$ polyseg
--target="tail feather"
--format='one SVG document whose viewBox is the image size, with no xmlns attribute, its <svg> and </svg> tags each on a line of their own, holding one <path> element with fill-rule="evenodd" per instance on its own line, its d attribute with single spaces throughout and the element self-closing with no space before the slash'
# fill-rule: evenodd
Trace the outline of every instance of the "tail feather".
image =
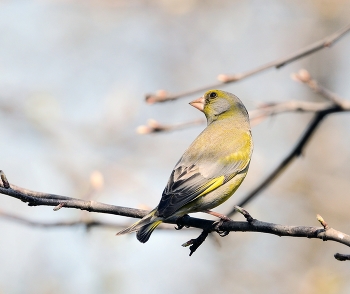
<svg viewBox="0 0 350 294">
<path fill-rule="evenodd" d="M 159 220 L 152 221 L 152 222 L 141 227 L 137 232 L 137 239 L 142 243 L 146 243 L 149 239 L 152 233 L 156 228 L 158 226 L 162 223 L 162 221 L 158 219 Z"/>
<path fill-rule="evenodd" d="M 157 226 L 162 222 L 159 218 L 154 216 L 156 209 L 153 209 L 149 214 L 129 227 L 117 233 L 116 235 L 121 235 L 130 233 L 138 231 L 137 232 L 137 238 L 140 242 L 144 243 L 147 242 L 150 237 L 150 236 Z"/>
</svg>

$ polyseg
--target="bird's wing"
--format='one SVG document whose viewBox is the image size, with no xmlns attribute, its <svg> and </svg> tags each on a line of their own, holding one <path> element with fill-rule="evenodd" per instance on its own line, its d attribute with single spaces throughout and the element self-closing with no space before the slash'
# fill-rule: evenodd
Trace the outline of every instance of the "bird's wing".
<svg viewBox="0 0 350 294">
<path fill-rule="evenodd" d="M 226 156 L 218 160 L 216 156 L 208 156 L 200 158 L 196 163 L 190 165 L 189 161 L 185 155 L 183 156 L 175 167 L 163 192 L 162 197 L 157 210 L 157 215 L 165 218 L 170 216 L 185 205 L 199 197 L 203 196 L 214 190 L 233 178 L 238 173 L 246 168 L 250 160 L 250 155 L 237 151 Z"/>
</svg>

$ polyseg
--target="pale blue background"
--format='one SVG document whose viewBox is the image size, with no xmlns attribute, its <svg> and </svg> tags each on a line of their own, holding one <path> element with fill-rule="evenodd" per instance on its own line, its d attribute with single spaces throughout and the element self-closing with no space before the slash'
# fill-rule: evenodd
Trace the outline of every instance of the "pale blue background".
<svg viewBox="0 0 350 294">
<path fill-rule="evenodd" d="M 163 134 L 140 136 L 134 130 L 150 118 L 169 124 L 203 117 L 187 103 L 200 94 L 173 102 L 149 106 L 144 103 L 144 94 L 163 88 L 174 93 L 214 83 L 218 74 L 242 72 L 293 52 L 345 26 L 349 20 L 350 1 L 198 1 L 194 0 L 122 1 L 4 1 L 0 2 L 0 169 L 4 170 L 11 183 L 30 189 L 83 198 L 88 192 L 90 174 L 96 169 L 104 175 L 104 188 L 91 197 L 97 201 L 132 207 L 156 205 L 172 169 L 183 152 L 204 126 Z M 115 237 L 116 229 L 53 228 L 45 229 L 24 226 L 1 218 L 0 223 L 0 293 L 350 293 L 349 263 L 335 261 L 333 253 L 349 253 L 350 249 L 335 243 L 316 240 L 283 238 L 255 233 L 232 233 L 224 239 L 217 238 L 220 246 L 211 237 L 191 258 L 181 244 L 198 235 L 200 231 L 157 231 L 146 245 L 139 244 L 134 236 Z M 320 213 L 334 228 L 350 233 L 349 214 L 350 134 L 348 113 L 330 117 L 323 123 L 302 157 L 256 200 L 247 207 L 253 216 L 261 220 L 292 225 L 317 225 L 316 214 Z M 332 47 L 280 69 L 269 71 L 223 88 L 238 95 L 251 110 L 261 103 L 294 99 L 324 101 L 303 85 L 294 82 L 288 77 L 293 72 L 305 67 L 323 84 L 343 97 L 350 99 L 349 77 L 350 67 L 350 34 Z M 235 196 L 216 210 L 224 213 L 266 176 L 289 151 L 310 119 L 311 114 L 284 114 L 268 120 L 253 129 L 255 148 L 250 171 L 246 180 Z M 132 219 L 84 213 L 69 208 L 53 212 L 51 207 L 29 207 L 17 200 L 1 195 L 1 210 L 36 221 L 50 222 L 92 217 L 120 224 L 130 224 Z"/>
</svg>

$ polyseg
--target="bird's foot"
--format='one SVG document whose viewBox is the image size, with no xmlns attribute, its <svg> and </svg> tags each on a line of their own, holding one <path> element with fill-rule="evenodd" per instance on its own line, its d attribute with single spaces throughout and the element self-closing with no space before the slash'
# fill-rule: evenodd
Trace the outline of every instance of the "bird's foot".
<svg viewBox="0 0 350 294">
<path fill-rule="evenodd" d="M 225 219 L 220 219 L 220 220 L 213 223 L 214 230 L 218 233 L 220 237 L 224 237 L 228 235 L 230 232 L 231 231 L 220 230 L 220 228 L 224 222 L 230 221 Z"/>
<path fill-rule="evenodd" d="M 182 226 L 181 221 L 189 217 L 189 215 L 185 214 L 184 216 L 180 217 L 176 220 L 176 224 L 175 228 L 176 230 L 180 230 L 185 227 L 188 228 L 188 226 L 183 225 Z"/>
<path fill-rule="evenodd" d="M 232 221 L 230 218 L 222 214 L 208 210 L 206 211 L 204 211 L 204 212 L 220 218 L 220 220 L 215 222 L 214 222 L 213 226 L 215 231 L 222 237 L 224 237 L 228 235 L 229 233 L 229 231 L 224 231 L 219 229 L 222 225 L 223 223 L 228 221 Z"/>
</svg>

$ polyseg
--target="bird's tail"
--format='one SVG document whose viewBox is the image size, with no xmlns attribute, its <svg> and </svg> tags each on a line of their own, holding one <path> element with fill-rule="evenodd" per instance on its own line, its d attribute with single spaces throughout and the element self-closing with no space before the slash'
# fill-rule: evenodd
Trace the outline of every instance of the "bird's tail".
<svg viewBox="0 0 350 294">
<path fill-rule="evenodd" d="M 140 220 L 129 227 L 117 233 L 116 235 L 121 235 L 134 232 L 137 231 L 137 235 L 136 235 L 138 240 L 143 243 L 147 242 L 150 237 L 152 233 L 156 228 L 156 227 L 162 223 L 162 219 L 158 217 L 155 216 L 155 213 L 156 209 L 154 209 L 147 215 Z"/>
</svg>

